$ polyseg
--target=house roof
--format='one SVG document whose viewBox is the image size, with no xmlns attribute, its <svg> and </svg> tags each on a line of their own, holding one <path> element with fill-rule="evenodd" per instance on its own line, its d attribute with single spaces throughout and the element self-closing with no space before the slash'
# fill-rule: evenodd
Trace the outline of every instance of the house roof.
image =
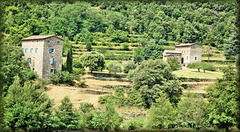
<svg viewBox="0 0 240 132">
<path fill-rule="evenodd" d="M 179 51 L 167 50 L 163 51 L 166 53 L 179 54 L 181 54 L 181 52 Z"/>
<path fill-rule="evenodd" d="M 187 44 L 183 44 L 175 45 L 175 47 L 186 47 L 191 46 L 196 44 L 200 46 L 202 46 L 200 44 L 196 43 L 185 43 Z"/>
<path fill-rule="evenodd" d="M 55 37 L 63 41 L 64 39 L 61 38 L 54 35 L 35 35 L 25 38 L 23 38 L 22 41 L 31 40 L 41 40 L 53 37 Z"/>
</svg>

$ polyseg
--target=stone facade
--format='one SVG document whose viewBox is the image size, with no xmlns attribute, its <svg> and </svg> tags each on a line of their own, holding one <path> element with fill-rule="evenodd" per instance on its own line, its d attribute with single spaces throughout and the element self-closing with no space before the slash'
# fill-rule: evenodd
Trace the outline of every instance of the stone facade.
<svg viewBox="0 0 240 132">
<path fill-rule="evenodd" d="M 165 50 L 163 53 L 163 60 L 165 61 L 168 59 L 166 58 L 173 57 L 177 57 L 180 64 L 182 64 L 186 65 L 190 63 L 201 62 L 202 52 L 202 46 L 200 44 L 194 43 L 187 43 L 189 44 L 185 44 L 175 45 L 175 50 L 173 51 Z"/>
<path fill-rule="evenodd" d="M 27 38 L 22 39 L 22 46 L 25 60 L 29 61 L 29 65 L 31 69 L 31 70 L 36 71 L 39 77 L 42 78 L 48 79 L 50 74 L 50 73 L 54 73 L 58 70 L 61 70 L 62 68 L 62 49 L 63 39 L 60 38 L 54 35 L 41 35 L 37 36 L 31 36 Z"/>
</svg>

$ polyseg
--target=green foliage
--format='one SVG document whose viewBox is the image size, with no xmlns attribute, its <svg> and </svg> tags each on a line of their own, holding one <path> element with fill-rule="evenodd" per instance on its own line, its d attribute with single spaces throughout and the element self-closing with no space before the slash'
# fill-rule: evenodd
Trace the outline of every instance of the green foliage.
<svg viewBox="0 0 240 132">
<path fill-rule="evenodd" d="M 137 66 L 137 65 L 133 63 L 135 62 L 131 62 L 129 61 L 123 65 L 123 67 L 124 71 L 123 69 L 124 73 L 128 73 L 130 70 L 134 70 Z"/>
<path fill-rule="evenodd" d="M 73 74 L 79 75 L 80 74 L 85 74 L 86 72 L 84 69 L 76 68 L 73 69 Z"/>
<path fill-rule="evenodd" d="M 136 62 L 140 62 L 144 60 L 153 59 L 155 59 L 159 57 L 161 58 L 162 54 L 163 50 L 164 52 L 164 47 L 156 44 L 151 44 L 146 47 L 142 48 L 137 48 L 135 53 L 134 51 L 134 61 Z"/>
<path fill-rule="evenodd" d="M 125 103 L 131 106 L 144 107 L 146 107 L 146 105 L 145 101 L 140 92 L 133 88 L 130 88 L 127 93 L 128 97 L 126 100 L 127 102 Z"/>
<path fill-rule="evenodd" d="M 79 59 L 73 59 L 73 63 L 72 61 L 73 65 L 73 67 L 76 68 L 84 68 L 83 64 L 82 63 Z"/>
<path fill-rule="evenodd" d="M 179 69 L 180 68 L 180 64 L 178 62 L 178 58 L 174 57 L 170 57 L 172 58 L 168 58 L 167 61 L 167 62 L 172 70 L 174 71 Z"/>
<path fill-rule="evenodd" d="M 224 45 L 224 54 L 228 60 L 230 57 L 231 56 L 236 56 L 238 54 L 238 50 L 239 50 L 237 46 L 238 39 L 237 38 L 237 31 L 236 31 L 237 29 L 234 25 L 232 31 L 232 32 L 229 37 L 230 38 L 225 39 L 224 42 L 225 40 Z"/>
<path fill-rule="evenodd" d="M 58 71 L 54 74 L 51 74 L 50 77 L 50 81 L 54 84 L 65 84 L 74 85 L 74 81 L 72 80 L 77 79 L 78 79 L 77 77 L 72 74 L 71 74 L 67 71 Z"/>
<path fill-rule="evenodd" d="M 34 80 L 38 78 L 38 76 L 36 72 L 32 71 L 30 72 L 28 72 L 26 76 L 26 80 Z"/>
<path fill-rule="evenodd" d="M 168 64 L 165 62 L 161 60 L 157 59 L 158 60 L 152 60 L 144 61 L 139 65 L 137 67 L 133 72 L 129 73 L 128 77 L 132 82 L 132 87 L 138 91 L 139 91 L 147 106 L 149 108 L 152 103 L 156 102 L 156 100 L 159 96 L 159 92 L 163 92 L 167 94 L 171 103 L 177 103 L 180 99 L 181 90 L 179 87 L 179 82 L 176 76 L 172 74 L 172 72 Z"/>
<path fill-rule="evenodd" d="M 79 110 L 84 113 L 91 112 L 89 111 L 95 110 L 94 105 L 93 104 L 85 103 L 80 103 Z"/>
<path fill-rule="evenodd" d="M 92 73 L 92 71 L 100 70 L 98 69 L 102 70 L 104 68 L 105 60 L 103 54 L 96 52 L 89 52 L 91 53 L 86 53 L 81 56 L 80 57 L 79 59 L 82 63 L 84 67 L 88 67 Z"/>
<path fill-rule="evenodd" d="M 56 124 L 56 128 L 61 129 L 75 130 L 79 129 L 78 122 L 79 118 L 79 114 L 74 110 L 73 105 L 70 100 L 68 96 L 66 96 L 61 100 L 61 104 L 58 108 L 58 110 L 56 110 L 55 118 Z"/>
<path fill-rule="evenodd" d="M 121 63 L 117 62 L 110 62 L 107 67 L 107 71 L 108 69 L 109 73 L 113 73 L 116 74 L 118 72 L 122 72 L 122 67 Z"/>
<path fill-rule="evenodd" d="M 88 43 L 87 41 L 86 46 L 87 51 L 92 51 L 92 45 L 89 41 Z"/>
<path fill-rule="evenodd" d="M 152 129 L 157 129 L 168 128 L 168 125 L 176 121 L 177 113 L 175 109 L 174 109 L 172 105 L 169 101 L 167 95 L 161 92 L 160 91 L 159 97 L 156 101 L 156 103 L 153 103 L 147 114 L 147 117 L 145 127 Z"/>
<path fill-rule="evenodd" d="M 103 123 L 104 125 L 102 130 L 105 131 L 114 131 L 119 130 L 119 126 L 120 126 L 123 120 L 123 118 L 119 115 L 115 109 L 115 107 L 112 102 L 111 104 L 108 100 L 107 103 L 105 105 L 103 120 Z"/>
<path fill-rule="evenodd" d="M 111 102 L 116 102 L 117 98 L 115 96 L 111 95 L 107 95 L 99 97 L 98 103 L 103 104 L 104 104 L 109 100 L 113 101 Z"/>
<path fill-rule="evenodd" d="M 129 130 L 134 130 L 142 128 L 144 124 L 145 120 L 145 118 L 143 117 L 136 117 L 134 118 L 129 120 L 124 123 L 124 127 L 128 128 L 126 129 Z"/>
<path fill-rule="evenodd" d="M 229 67 L 222 79 L 218 79 L 214 84 L 209 86 L 207 89 L 207 94 L 209 98 L 208 101 L 209 101 L 208 108 L 208 122 L 213 125 L 215 125 L 220 128 L 224 128 L 227 130 L 232 126 L 236 125 L 237 121 L 238 109 L 237 101 L 238 95 L 237 78 L 237 74 L 236 73 L 233 69 L 232 67 Z"/>
<path fill-rule="evenodd" d="M 31 82 L 25 82 L 23 87 L 21 86 L 19 77 L 17 76 L 16 75 L 14 82 L 9 88 L 8 93 L 4 99 L 4 106 L 5 110 L 4 114 L 5 118 L 5 127 L 8 127 L 13 130 L 22 129 L 26 131 L 37 131 L 45 129 L 50 129 L 54 126 L 51 125 L 52 119 L 52 111 L 51 111 L 53 104 L 53 100 L 50 100 L 47 95 L 43 93 L 45 89 L 36 89 L 35 84 Z"/>
<path fill-rule="evenodd" d="M 205 73 L 205 70 L 212 71 L 216 71 L 217 68 L 211 63 L 203 62 L 198 62 L 196 63 L 192 63 L 188 64 L 188 68 L 193 69 L 198 69 L 198 71 L 199 73 L 201 68 Z"/>
<path fill-rule="evenodd" d="M 68 72 L 71 73 L 72 73 L 72 44 L 71 44 L 68 50 L 67 57 L 67 67 L 66 67 Z"/>
<path fill-rule="evenodd" d="M 129 44 L 128 43 L 124 43 L 122 44 L 123 50 L 129 50 Z"/>
<path fill-rule="evenodd" d="M 190 127 L 183 124 L 192 124 L 192 129 L 194 124 L 195 129 L 196 128 L 202 127 L 204 122 L 205 110 L 206 103 L 204 102 L 202 97 L 194 97 L 190 92 L 186 94 L 187 97 L 179 101 L 178 105 L 179 119 L 181 123 L 182 121 L 182 127 Z"/>
</svg>

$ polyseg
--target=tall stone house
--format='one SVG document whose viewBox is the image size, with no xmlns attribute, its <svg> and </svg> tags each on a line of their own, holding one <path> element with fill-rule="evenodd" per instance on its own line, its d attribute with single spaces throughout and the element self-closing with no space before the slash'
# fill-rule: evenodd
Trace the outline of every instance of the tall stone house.
<svg viewBox="0 0 240 132">
<path fill-rule="evenodd" d="M 64 40 L 54 35 L 40 35 L 36 36 L 32 36 L 25 38 L 22 39 L 22 47 L 24 54 L 24 59 L 28 61 L 30 66 L 31 70 L 36 71 L 39 77 L 42 78 L 48 79 L 51 73 L 56 73 L 57 70 L 61 70 L 62 68 L 62 45 Z"/>
<path fill-rule="evenodd" d="M 167 59 L 171 57 L 175 57 L 178 58 L 178 62 L 183 65 L 187 66 L 190 63 L 201 62 L 202 52 L 202 46 L 200 44 L 196 43 L 186 43 L 188 44 L 183 44 L 175 45 L 175 50 L 173 51 L 169 50 L 165 50 L 163 53 L 163 60 L 166 61 L 167 61 Z"/>
</svg>

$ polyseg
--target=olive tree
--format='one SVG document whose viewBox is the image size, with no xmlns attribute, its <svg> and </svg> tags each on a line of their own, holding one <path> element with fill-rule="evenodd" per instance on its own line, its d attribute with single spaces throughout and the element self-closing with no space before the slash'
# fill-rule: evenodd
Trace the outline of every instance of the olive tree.
<svg viewBox="0 0 240 132">
<path fill-rule="evenodd" d="M 90 70 L 92 74 L 92 71 L 101 70 L 104 68 L 105 60 L 104 55 L 100 53 L 96 52 L 93 51 L 93 52 L 83 54 L 79 59 L 82 63 L 84 67 L 88 67 Z"/>
</svg>

